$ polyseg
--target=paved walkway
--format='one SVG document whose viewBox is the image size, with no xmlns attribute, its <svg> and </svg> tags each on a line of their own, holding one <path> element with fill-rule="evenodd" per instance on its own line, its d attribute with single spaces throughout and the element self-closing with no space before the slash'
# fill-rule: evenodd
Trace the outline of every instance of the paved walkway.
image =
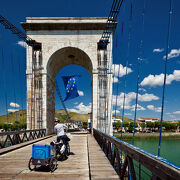
<svg viewBox="0 0 180 180">
<path fill-rule="evenodd" d="M 70 134 L 69 136 L 71 139 L 70 144 L 71 150 L 71 154 L 66 161 L 58 161 L 58 167 L 53 173 L 45 171 L 30 171 L 28 168 L 28 162 L 31 157 L 32 145 L 27 146 L 0 156 L 0 179 L 8 180 L 11 179 L 24 179 L 31 180 L 29 179 L 38 180 L 47 180 L 51 179 L 70 180 L 108 180 L 119 179 L 118 176 L 112 167 L 92 135 L 88 134 Z M 48 143 L 55 139 L 55 136 L 50 138 L 46 139 L 35 144 L 43 144 Z"/>
</svg>

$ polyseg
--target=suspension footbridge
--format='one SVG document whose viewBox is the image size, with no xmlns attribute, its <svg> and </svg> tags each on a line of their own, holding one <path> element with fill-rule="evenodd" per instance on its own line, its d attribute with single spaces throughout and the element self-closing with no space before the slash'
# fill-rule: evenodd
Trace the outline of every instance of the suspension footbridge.
<svg viewBox="0 0 180 180">
<path fill-rule="evenodd" d="M 2 15 L 0 15 L 0 24 L 26 44 L 26 64 L 26 73 L 24 65 L 19 62 L 15 62 L 14 57 L 18 52 L 11 51 L 9 60 L 8 57 L 9 53 L 2 49 L 1 57 L 2 77 L 2 88 L 5 93 L 5 102 L 7 128 L 7 132 L 0 133 L 1 140 L 0 145 L 0 179 L 100 179 L 144 179 L 143 173 L 147 175 L 145 179 L 180 179 L 180 167 L 177 165 L 161 157 L 161 140 L 163 126 L 162 126 L 164 115 L 165 89 L 170 80 L 167 81 L 167 68 L 173 7 L 173 1 L 171 0 L 168 6 L 167 31 L 165 47 L 165 54 L 163 63 L 162 86 L 162 96 L 161 107 L 157 110 L 161 113 L 160 118 L 158 153 L 157 156 L 143 150 L 135 146 L 134 147 L 136 122 L 138 110 L 144 108 L 137 103 L 141 102 L 150 101 L 148 96 L 155 101 L 159 98 L 153 94 L 139 94 L 141 84 L 140 79 L 142 62 L 144 61 L 143 52 L 144 41 L 141 37 L 137 47 L 138 55 L 136 59 L 137 69 L 137 75 L 134 80 L 136 85 L 136 92 L 132 94 L 136 104 L 132 106 L 128 105 L 131 94 L 127 94 L 128 88 L 127 77 L 128 73 L 132 72 L 130 65 L 134 20 L 135 10 L 135 1 L 113 0 L 113 2 L 108 17 L 27 17 L 25 22 L 21 22 L 21 25 L 24 30 L 20 30 L 9 21 Z M 58 162 L 58 167 L 53 173 L 41 168 L 36 171 L 30 171 L 27 166 L 32 150 L 32 144 L 45 144 L 55 139 L 54 133 L 55 105 L 55 90 L 65 112 L 68 120 L 70 120 L 69 112 L 61 95 L 62 87 L 59 86 L 56 78 L 59 71 L 64 67 L 72 64 L 79 65 L 86 69 L 89 73 L 91 78 L 92 99 L 91 104 L 91 133 L 85 131 L 76 133 L 74 132 L 70 133 L 71 139 L 70 143 L 71 153 L 67 160 Z M 19 107 L 17 101 L 19 98 L 15 88 L 7 85 L 8 79 L 6 62 L 14 73 L 18 68 L 18 72 L 22 71 L 26 77 L 26 93 L 27 99 L 25 105 L 22 99 L 22 103 L 21 118 L 25 121 L 25 115 L 27 118 L 27 127 L 22 126 L 20 130 L 18 125 L 12 130 L 9 117 L 8 106 L 8 93 L 7 88 L 12 88 L 14 103 L 10 105 L 15 108 Z M 123 141 L 123 124 L 125 117 L 125 111 L 129 108 L 134 112 L 133 127 L 133 138 L 132 145 Z M 121 44 L 122 49 L 126 49 L 125 68 L 120 64 L 113 64 L 115 50 L 118 32 L 121 37 L 126 36 L 126 44 Z M 122 119 L 120 140 L 113 136 L 113 117 L 117 117 L 119 105 L 121 107 Z M 146 0 L 145 0 L 140 13 L 141 34 L 145 33 L 145 24 Z M 123 13 L 123 8 L 127 10 L 125 19 L 126 27 L 123 22 L 119 25 L 118 18 L 119 14 Z M 120 83 L 120 78 L 125 75 L 124 82 L 124 92 L 119 95 Z M 74 88 L 75 80 L 75 76 L 68 77 L 74 81 L 72 88 L 67 88 L 68 92 Z M 16 126 L 18 123 L 17 110 L 15 112 Z M 20 77 L 13 77 L 14 79 L 24 80 Z M 112 85 L 118 81 L 116 88 Z M 121 25 L 120 30 L 117 28 Z M 16 86 L 13 81 L 12 85 Z M 119 52 L 118 58 L 121 56 Z M 26 106 L 26 112 L 24 110 Z"/>
</svg>

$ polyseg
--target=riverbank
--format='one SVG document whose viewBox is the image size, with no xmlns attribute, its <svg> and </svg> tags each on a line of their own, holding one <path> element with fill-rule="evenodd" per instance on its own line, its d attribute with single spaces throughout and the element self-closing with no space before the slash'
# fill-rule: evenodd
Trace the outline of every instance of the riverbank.
<svg viewBox="0 0 180 180">
<path fill-rule="evenodd" d="M 155 140 L 159 139 L 159 133 L 136 133 L 135 136 L 135 140 Z M 180 133 L 162 133 L 162 136 L 161 136 L 163 140 L 171 140 L 180 139 Z M 122 135 L 122 139 L 125 140 L 132 140 L 133 138 L 133 133 L 123 133 Z M 114 133 L 114 135 L 115 137 L 120 139 L 121 135 L 120 133 Z"/>
</svg>

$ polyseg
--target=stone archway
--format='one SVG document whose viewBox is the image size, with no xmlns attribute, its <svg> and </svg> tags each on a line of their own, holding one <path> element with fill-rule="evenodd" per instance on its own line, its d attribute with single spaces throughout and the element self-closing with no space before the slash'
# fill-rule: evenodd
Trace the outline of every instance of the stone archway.
<svg viewBox="0 0 180 180">
<path fill-rule="evenodd" d="M 91 80 L 93 80 L 92 75 L 92 69 L 93 71 L 92 63 L 88 55 L 83 51 L 77 48 L 71 47 L 65 47 L 63 48 L 58 50 L 51 55 L 47 64 L 47 75 L 48 73 L 47 80 L 47 117 L 48 121 L 47 122 L 47 126 L 50 132 L 52 128 L 53 130 L 55 111 L 55 81 L 57 73 L 64 67 L 68 65 L 74 64 L 79 65 L 85 68 L 89 73 L 91 77 Z M 92 94 L 95 93 L 92 89 Z"/>
<path fill-rule="evenodd" d="M 29 37 L 41 43 L 42 47 L 41 52 L 32 51 L 31 47 L 28 47 L 27 52 L 27 67 L 26 71 L 27 77 L 27 129 L 46 128 L 47 130 L 47 134 L 51 134 L 53 132 L 54 108 L 54 97 L 54 83 L 57 72 L 63 67 L 69 64 L 75 64 L 80 65 L 86 69 L 90 73 L 92 86 L 92 128 L 97 128 L 98 111 L 98 107 L 100 107 L 99 99 L 100 95 L 98 94 L 100 82 L 102 82 L 100 76 L 98 76 L 99 68 L 100 70 L 101 59 L 98 53 L 97 43 L 100 39 L 104 30 L 106 29 L 107 18 L 97 17 L 46 17 L 28 17 L 22 25 Z M 108 57 L 106 56 L 109 66 L 106 78 L 107 82 L 108 82 L 107 87 L 109 90 L 108 98 L 110 103 L 112 94 L 112 85 L 110 81 L 112 74 L 111 70 L 112 60 L 112 36 L 110 41 L 108 44 Z M 108 106 L 108 121 L 111 122 L 110 104 Z M 109 126 L 107 122 L 104 126 Z"/>
</svg>

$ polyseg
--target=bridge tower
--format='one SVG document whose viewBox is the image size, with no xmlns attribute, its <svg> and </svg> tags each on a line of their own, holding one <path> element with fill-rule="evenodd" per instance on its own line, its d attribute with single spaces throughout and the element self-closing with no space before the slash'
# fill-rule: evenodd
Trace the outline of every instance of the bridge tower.
<svg viewBox="0 0 180 180">
<path fill-rule="evenodd" d="M 55 111 L 55 81 L 58 71 L 62 69 L 64 66 L 72 64 L 80 65 L 88 71 L 91 77 L 92 99 L 92 128 L 99 129 L 105 132 L 112 127 L 109 126 L 111 120 L 111 116 L 112 80 L 111 65 L 112 67 L 112 36 L 109 41 L 107 48 L 103 49 L 98 47 L 97 43 L 106 27 L 107 18 L 95 17 L 80 18 L 74 17 L 27 17 L 26 22 L 20 23 L 27 33 L 27 35 L 38 42 L 42 43 L 42 47 L 41 50 L 34 50 L 30 47 L 27 47 L 27 65 L 26 69 L 27 79 L 27 129 L 46 128 L 47 130 L 47 134 L 51 134 L 53 131 Z"/>
</svg>

